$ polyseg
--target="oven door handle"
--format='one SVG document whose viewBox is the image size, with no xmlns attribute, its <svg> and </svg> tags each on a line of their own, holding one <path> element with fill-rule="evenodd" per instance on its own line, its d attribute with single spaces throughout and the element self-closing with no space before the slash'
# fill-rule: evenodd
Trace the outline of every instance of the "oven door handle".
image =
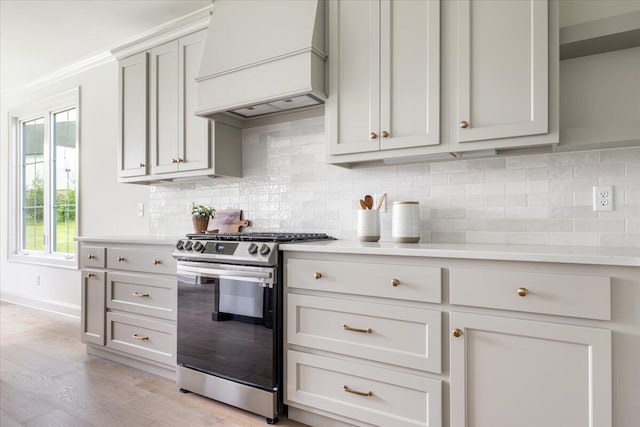
<svg viewBox="0 0 640 427">
<path fill-rule="evenodd" d="M 177 274 L 192 277 L 201 277 L 249 281 L 268 284 L 273 284 L 273 274 L 272 269 L 260 269 L 250 270 L 240 267 L 228 267 L 217 264 L 201 263 L 178 263 L 177 270 Z M 206 267 L 196 266 L 198 265 L 203 265 Z"/>
</svg>

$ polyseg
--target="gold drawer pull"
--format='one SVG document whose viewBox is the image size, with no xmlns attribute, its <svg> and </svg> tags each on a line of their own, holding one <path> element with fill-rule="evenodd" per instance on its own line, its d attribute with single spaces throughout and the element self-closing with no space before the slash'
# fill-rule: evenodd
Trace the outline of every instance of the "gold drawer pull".
<svg viewBox="0 0 640 427">
<path fill-rule="evenodd" d="M 131 295 L 138 297 L 148 297 L 151 296 L 147 293 L 132 292 L 134 293 Z"/>
<path fill-rule="evenodd" d="M 517 295 L 521 297 L 524 297 L 528 295 L 528 290 L 525 288 L 519 288 L 517 291 Z"/>
<path fill-rule="evenodd" d="M 397 287 L 400 283 L 401 282 L 397 279 L 392 279 L 391 281 L 391 285 L 395 287 Z"/>
<path fill-rule="evenodd" d="M 157 265 L 161 264 L 161 260 L 155 259 L 151 262 L 153 262 L 153 265 Z"/>
<path fill-rule="evenodd" d="M 372 329 L 370 328 L 364 329 L 352 328 L 345 324 L 342 324 L 342 326 L 343 330 L 348 331 L 358 332 L 363 333 L 372 333 Z"/>
<path fill-rule="evenodd" d="M 87 274 L 87 278 L 91 278 L 95 277 L 95 273 L 91 273 L 91 272 Z"/>
<path fill-rule="evenodd" d="M 453 336 L 457 338 L 463 335 L 463 334 L 462 330 L 455 328 L 457 329 L 453 329 L 452 334 Z"/>
<path fill-rule="evenodd" d="M 89 254 L 87 257 L 89 260 L 96 259 L 96 255 L 92 254 Z"/>
<path fill-rule="evenodd" d="M 133 333 L 132 338 L 139 340 L 149 340 L 149 338 L 148 336 L 144 336 L 136 334 L 134 334 Z"/>
<path fill-rule="evenodd" d="M 118 262 L 122 262 L 126 259 L 123 257 L 119 256 L 116 258 Z"/>
<path fill-rule="evenodd" d="M 346 385 L 343 385 L 343 390 L 346 392 L 362 396 L 364 396 L 368 397 L 373 396 L 373 392 L 369 390 L 370 391 L 365 392 L 361 392 L 350 388 Z"/>
<path fill-rule="evenodd" d="M 313 276 L 315 280 L 316 279 L 317 280 L 321 278 L 322 276 L 322 274 L 318 272 L 315 272 Z"/>
</svg>

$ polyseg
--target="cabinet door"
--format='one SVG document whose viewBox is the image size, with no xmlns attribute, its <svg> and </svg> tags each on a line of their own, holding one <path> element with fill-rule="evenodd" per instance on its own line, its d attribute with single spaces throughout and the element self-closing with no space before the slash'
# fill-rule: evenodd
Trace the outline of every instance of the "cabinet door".
<svg viewBox="0 0 640 427">
<path fill-rule="evenodd" d="M 440 1 L 425 1 L 401 0 L 397 1 L 383 0 L 381 4 L 381 16 L 380 93 L 380 127 L 379 132 L 381 149 L 391 149 L 413 147 L 439 144 L 439 33 Z"/>
<path fill-rule="evenodd" d="M 457 142 L 465 142 L 548 133 L 549 97 L 548 39 L 549 35 L 548 1 L 528 0 L 507 2 L 500 0 L 459 0 L 457 4 L 457 66 L 457 124 Z"/>
<path fill-rule="evenodd" d="M 81 295 L 82 300 L 81 307 L 81 338 L 82 342 L 105 346 L 105 297 L 106 293 L 105 280 L 105 273 L 96 271 L 82 270 Z"/>
<path fill-rule="evenodd" d="M 179 121 L 180 134 L 179 139 L 178 156 L 180 160 L 179 167 L 180 171 L 203 169 L 209 168 L 209 120 L 196 116 L 198 100 L 198 94 L 195 79 L 198 75 L 203 46 L 207 31 L 201 31 L 179 39 L 179 60 L 180 66 L 178 80 L 180 82 L 179 89 L 180 108 Z"/>
<path fill-rule="evenodd" d="M 147 84 L 148 62 L 147 52 L 143 52 L 124 59 L 119 64 L 120 124 L 120 146 L 118 170 L 118 177 L 128 177 L 143 176 L 147 174 L 147 116 L 148 88 Z"/>
<path fill-rule="evenodd" d="M 329 40 L 331 56 L 329 63 L 330 83 L 330 92 L 327 101 L 327 111 L 329 146 L 328 150 L 330 155 L 375 151 L 379 151 L 379 140 L 378 136 L 380 108 L 380 5 L 378 0 L 345 0 L 329 3 Z M 370 138 L 372 131 L 377 137 Z"/>
<path fill-rule="evenodd" d="M 451 427 L 471 426 L 480 427 L 511 426 L 528 427 L 551 426 L 574 427 L 599 427 L 612 426 L 611 380 L 611 332 L 607 330 L 453 312 L 451 316 L 451 327 L 461 333 L 460 337 L 451 336 Z"/>
<path fill-rule="evenodd" d="M 177 171 L 180 159 L 178 152 L 179 118 L 178 41 L 173 41 L 151 49 L 150 54 L 150 94 L 151 116 L 150 125 L 152 173 L 157 174 Z"/>
</svg>

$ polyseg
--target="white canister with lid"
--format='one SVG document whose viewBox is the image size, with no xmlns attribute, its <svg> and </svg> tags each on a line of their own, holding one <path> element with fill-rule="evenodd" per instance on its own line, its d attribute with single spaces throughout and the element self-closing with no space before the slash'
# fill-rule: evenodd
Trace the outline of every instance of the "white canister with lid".
<svg viewBox="0 0 640 427">
<path fill-rule="evenodd" d="M 419 202 L 415 201 L 399 201 L 393 203 L 392 218 L 392 237 L 394 242 L 403 243 L 415 243 L 419 241 L 421 236 L 419 210 Z"/>
</svg>

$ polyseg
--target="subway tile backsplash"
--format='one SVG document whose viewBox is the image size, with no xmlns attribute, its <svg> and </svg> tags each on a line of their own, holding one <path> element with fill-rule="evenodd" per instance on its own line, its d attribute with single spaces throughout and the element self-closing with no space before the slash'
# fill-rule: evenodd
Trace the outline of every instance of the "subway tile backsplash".
<svg viewBox="0 0 640 427">
<path fill-rule="evenodd" d="M 382 213 L 382 240 L 391 240 L 391 213 L 393 200 L 419 200 L 422 225 L 422 243 L 487 243 L 640 247 L 640 147 L 606 150 L 542 154 L 440 162 L 428 164 L 398 165 L 347 169 L 325 164 L 324 117 L 308 119 L 244 130 L 243 178 L 218 178 L 185 183 L 155 185 L 151 187 L 150 232 L 156 235 L 180 235 L 192 231 L 189 207 L 191 203 L 212 205 L 217 209 L 243 209 L 243 217 L 251 221 L 250 231 L 324 232 L 342 239 L 355 239 L 355 224 L 358 201 L 363 195 L 388 193 L 387 211 Z M 593 185 L 614 185 L 614 210 L 610 212 L 592 212 L 591 197 Z"/>
</svg>

